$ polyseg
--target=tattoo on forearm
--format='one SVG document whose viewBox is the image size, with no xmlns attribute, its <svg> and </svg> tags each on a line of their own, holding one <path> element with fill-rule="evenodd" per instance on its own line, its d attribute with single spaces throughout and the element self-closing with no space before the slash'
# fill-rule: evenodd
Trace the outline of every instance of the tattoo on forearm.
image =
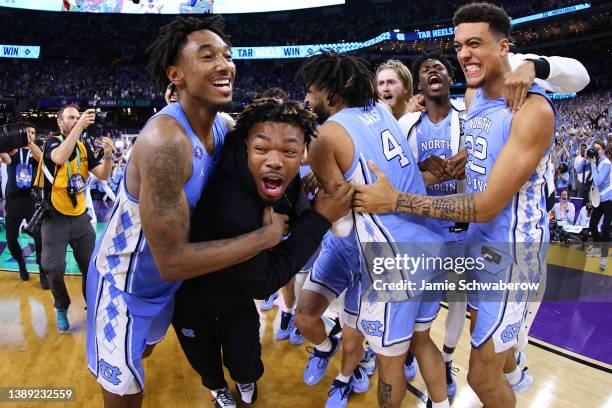
<svg viewBox="0 0 612 408">
<path fill-rule="evenodd" d="M 383 408 L 387 408 L 391 406 L 392 400 L 392 385 L 386 383 L 379 378 L 378 385 L 378 399 L 379 407 Z"/>
<path fill-rule="evenodd" d="M 396 212 L 401 212 L 416 215 L 436 218 L 461 222 L 476 222 L 476 216 L 474 196 L 471 194 L 458 194 L 454 195 L 437 197 L 429 196 L 423 196 L 406 193 L 400 193 L 396 205 Z"/>
</svg>

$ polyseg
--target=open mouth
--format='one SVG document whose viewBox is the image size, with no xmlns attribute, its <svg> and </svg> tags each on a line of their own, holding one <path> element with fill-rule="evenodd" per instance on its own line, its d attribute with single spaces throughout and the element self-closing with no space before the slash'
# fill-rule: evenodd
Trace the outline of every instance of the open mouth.
<svg viewBox="0 0 612 408">
<path fill-rule="evenodd" d="M 387 94 L 388 95 L 384 95 L 383 94 L 382 99 L 388 101 L 393 99 L 393 95 Z"/>
<path fill-rule="evenodd" d="M 265 195 L 271 198 L 276 198 L 281 196 L 283 192 L 283 188 L 284 179 L 277 175 L 264 175 L 262 178 L 262 190 Z"/>
<path fill-rule="evenodd" d="M 475 64 L 471 63 L 469 64 L 465 64 L 464 69 L 465 67 L 465 70 L 466 76 L 471 77 L 475 77 L 481 74 L 482 70 L 482 68 L 480 64 Z"/>
<path fill-rule="evenodd" d="M 434 74 L 429 77 L 428 83 L 430 87 L 430 89 L 434 90 L 438 90 L 442 88 L 442 83 L 441 78 L 437 75 Z"/>
<path fill-rule="evenodd" d="M 212 85 L 220 91 L 225 94 L 230 94 L 232 90 L 232 82 L 230 78 L 219 78 L 212 81 L 211 82 Z"/>
</svg>

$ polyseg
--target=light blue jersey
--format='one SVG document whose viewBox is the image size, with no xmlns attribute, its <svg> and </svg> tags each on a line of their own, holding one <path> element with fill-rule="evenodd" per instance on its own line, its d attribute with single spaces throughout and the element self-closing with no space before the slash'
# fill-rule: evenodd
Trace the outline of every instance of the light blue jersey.
<svg viewBox="0 0 612 408">
<path fill-rule="evenodd" d="M 425 195 L 426 191 L 421 175 L 397 121 L 383 104 L 378 103 L 366 109 L 360 108 L 346 108 L 327 119 L 341 125 L 351 138 L 354 146 L 354 157 L 351 165 L 344 175 L 345 179 L 358 184 L 372 184 L 376 181 L 374 173 L 369 169 L 368 160 L 372 160 L 387 176 L 397 191 Z M 432 255 L 430 246 L 422 243 L 440 242 L 441 238 L 436 232 L 436 225 L 431 219 L 393 212 L 384 214 L 354 213 L 354 231 L 362 248 L 369 274 L 371 275 L 373 258 L 393 257 L 407 253 L 411 256 Z M 429 278 L 423 270 L 416 271 L 396 270 L 406 279 L 419 281 Z M 380 300 L 377 296 L 377 291 L 372 291 L 368 301 Z M 396 280 L 397 275 L 389 280 Z M 365 279 L 362 284 L 367 285 Z"/>
<path fill-rule="evenodd" d="M 161 277 L 142 229 L 138 200 L 129 194 L 125 185 L 125 171 L 110 220 L 98 241 L 89 265 L 87 284 L 87 360 L 89 369 L 106 390 L 119 395 L 141 392 L 144 387 L 144 373 L 141 358 L 146 344 L 153 344 L 163 339 L 171 320 L 173 309 L 173 296 L 182 282 L 165 280 Z M 228 130 L 224 119 L 218 114 L 214 121 L 213 130 L 215 149 L 212 155 L 208 154 L 205 147 L 193 131 L 179 103 L 172 103 L 153 116 L 167 115 L 172 117 L 183 127 L 192 146 L 192 156 L 184 159 L 191 162 L 192 174 L 183 187 L 190 211 L 195 207 L 220 154 L 225 136 Z"/>
<path fill-rule="evenodd" d="M 509 284 L 530 283 L 539 285 L 545 282 L 547 245 L 549 240 L 548 218 L 545 189 L 552 165 L 550 155 L 552 144 L 544 153 L 532 175 L 500 213 L 490 223 L 471 223 L 468 232 L 471 257 L 483 259 L 484 269 L 468 271 L 469 278 L 482 284 L 504 283 Z M 486 190 L 489 176 L 498 157 L 509 139 L 513 117 L 503 98 L 490 100 L 485 97 L 482 89 L 477 89 L 467 114 L 465 129 L 465 141 L 468 158 L 466 169 L 466 189 L 469 194 Z M 478 310 L 478 315 L 472 334 L 472 346 L 477 349 L 491 339 L 496 353 L 503 352 L 516 344 L 526 312 L 528 302 L 535 302 L 544 291 L 543 287 L 527 288 L 497 291 L 484 289 L 468 292 L 468 303 L 472 309 Z M 528 92 L 546 97 L 544 91 L 535 85 Z"/>
<path fill-rule="evenodd" d="M 545 189 L 548 166 L 552 166 L 549 147 L 530 178 L 494 220 L 488 223 L 471 223 L 469 230 L 470 239 L 499 243 L 545 241 L 549 240 Z M 468 157 L 466 168 L 466 191 L 470 194 L 486 190 L 488 178 L 497 159 L 509 139 L 513 115 L 507 106 L 504 98 L 488 100 L 481 89 L 477 89 L 467 114 L 465 129 L 465 141 Z M 550 102 L 543 90 L 535 85 L 528 92 L 544 96 Z M 556 110 L 551 102 L 554 111 L 556 116 Z"/>
</svg>

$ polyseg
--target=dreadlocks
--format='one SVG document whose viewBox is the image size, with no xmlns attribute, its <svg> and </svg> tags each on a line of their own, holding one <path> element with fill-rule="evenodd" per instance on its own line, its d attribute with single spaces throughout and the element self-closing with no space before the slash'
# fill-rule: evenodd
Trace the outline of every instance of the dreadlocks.
<svg viewBox="0 0 612 408">
<path fill-rule="evenodd" d="M 150 75 L 155 84 L 160 89 L 164 89 L 168 83 L 166 69 L 170 66 L 176 63 L 177 56 L 184 45 L 186 41 L 187 36 L 193 32 L 203 30 L 208 30 L 216 34 L 228 44 L 228 37 L 223 31 L 225 24 L 223 18 L 219 16 L 205 17 L 207 18 L 183 17 L 177 17 L 170 23 L 160 28 L 158 37 L 148 48 L 146 52 L 150 54 L 150 59 L 147 67 Z"/>
<path fill-rule="evenodd" d="M 247 106 L 240 114 L 237 119 L 234 131 L 246 140 L 250 130 L 255 124 L 267 121 L 281 123 L 286 123 L 301 129 L 304 133 L 304 140 L 306 147 L 317 134 L 317 126 L 316 115 L 297 102 L 289 101 L 281 103 L 269 98 L 256 100 Z"/>
<path fill-rule="evenodd" d="M 350 107 L 359 107 L 368 108 L 376 102 L 377 96 L 373 74 L 369 69 L 367 62 L 357 57 L 341 54 L 326 50 L 321 53 L 308 59 L 300 68 L 297 74 L 298 79 L 303 80 L 307 90 L 313 85 L 317 88 L 328 92 L 328 103 L 333 106 L 333 98 L 337 95 L 343 99 Z"/>
</svg>

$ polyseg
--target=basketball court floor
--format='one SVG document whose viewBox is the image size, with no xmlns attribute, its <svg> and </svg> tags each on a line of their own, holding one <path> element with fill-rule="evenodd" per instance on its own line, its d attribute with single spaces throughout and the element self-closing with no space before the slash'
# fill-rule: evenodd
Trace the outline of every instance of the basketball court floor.
<svg viewBox="0 0 612 408">
<path fill-rule="evenodd" d="M 75 402 L 53 403 L 54 407 L 101 407 L 102 399 L 98 385 L 85 366 L 85 336 L 86 314 L 80 290 L 80 276 L 66 276 L 67 286 L 73 302 L 69 310 L 71 328 L 68 333 L 59 333 L 56 328 L 50 292 L 39 289 L 37 275 L 32 273 L 29 282 L 20 282 L 18 273 L 3 271 L 0 276 L 0 387 L 72 387 L 76 395 Z M 610 335 L 612 319 L 610 303 L 604 301 L 580 302 L 565 301 L 543 304 L 534 325 L 526 353 L 528 370 L 534 377 L 534 384 L 524 393 L 518 396 L 518 406 L 538 408 L 600 407 L 612 408 L 612 341 Z M 308 356 L 306 345 L 292 346 L 286 341 L 277 341 L 273 335 L 281 320 L 276 307 L 261 314 L 263 355 L 266 371 L 259 383 L 259 397 L 254 407 L 269 407 L 306 408 L 323 406 L 331 383 L 339 371 L 340 355 L 334 357 L 323 380 L 313 387 L 303 383 L 302 375 Z M 181 407 L 213 407 L 209 391 L 205 389 L 183 355 L 174 332 L 171 328 L 165 339 L 144 362 L 146 389 L 143 406 L 152 408 Z M 455 365 L 459 370 L 456 377 L 459 391 L 452 402 L 455 407 L 479 407 L 479 401 L 467 384 L 466 377 L 470 344 L 467 323 L 455 355 Z M 572 287 L 584 291 L 587 285 L 598 285 L 609 292 L 612 274 L 595 273 L 596 259 L 587 260 L 585 271 L 551 265 L 551 269 L 569 276 Z M 419 375 L 409 385 L 403 407 L 422 407 L 425 388 Z M 366 394 L 352 394 L 348 407 L 376 407 L 376 372 L 371 378 L 371 388 Z M 572 261 L 580 255 L 572 249 L 552 247 L 548 262 Z M 442 342 L 446 310 L 442 309 L 432 328 L 432 335 L 439 346 Z M 37 407 L 43 403 L 16 404 L 4 402 L 0 407 Z"/>
</svg>

